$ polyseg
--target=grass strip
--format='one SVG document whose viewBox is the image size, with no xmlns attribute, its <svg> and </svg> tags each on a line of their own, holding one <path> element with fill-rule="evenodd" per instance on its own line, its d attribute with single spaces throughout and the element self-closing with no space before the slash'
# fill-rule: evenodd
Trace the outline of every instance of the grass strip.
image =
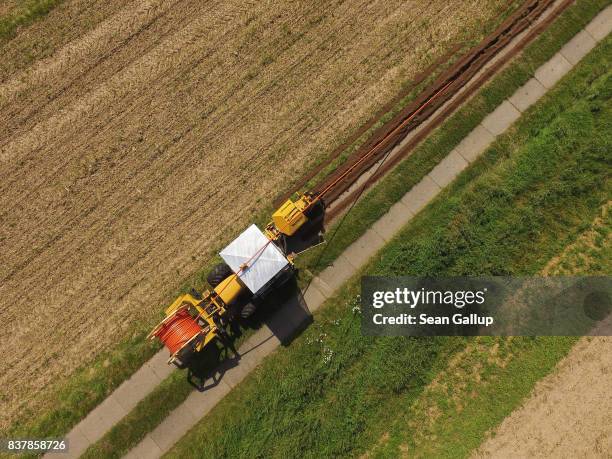
<svg viewBox="0 0 612 459">
<path fill-rule="evenodd" d="M 577 339 L 573 337 L 558 338 L 542 337 L 531 340 L 517 340 L 509 338 L 483 337 L 475 342 L 436 377 L 435 384 L 430 384 L 417 401 L 405 405 L 404 411 L 393 421 L 389 435 L 375 445 L 368 453 L 371 458 L 394 458 L 403 454 L 412 457 L 454 457 L 467 456 L 483 442 L 489 433 L 529 395 L 536 382 L 552 370 L 557 362 L 565 356 Z M 601 215 L 571 244 L 542 271 L 544 275 L 608 275 L 612 270 L 610 235 L 612 231 L 612 217 L 609 201 L 602 209 Z"/>
<path fill-rule="evenodd" d="M 149 432 L 153 430 L 167 415 L 189 395 L 193 389 L 187 382 L 185 376 L 182 372 L 175 372 L 167 378 L 150 394 L 138 403 L 136 407 L 100 440 L 88 448 L 81 458 L 118 458 L 122 457 Z"/>
<path fill-rule="evenodd" d="M 315 263 L 318 256 L 315 250 L 298 261 L 303 273 L 301 280 L 307 281 L 310 276 L 320 271 L 340 253 L 354 241 L 395 202 L 425 175 L 496 106 L 495 100 L 503 100 L 503 94 L 510 94 L 532 75 L 533 71 L 563 46 L 565 42 L 582 28 L 603 8 L 611 2 L 607 0 L 577 0 L 554 24 L 526 49 L 523 57 L 498 76 L 456 115 L 451 118 L 394 171 L 364 197 L 349 216 L 320 263 Z M 121 343 L 112 351 L 103 354 L 90 364 L 80 369 L 53 391 L 56 404 L 40 416 L 33 417 L 24 412 L 23 420 L 12 428 L 8 434 L 13 436 L 26 434 L 41 437 L 50 437 L 64 434 L 142 365 L 159 348 L 144 341 L 144 337 L 154 322 L 139 325 L 134 328 L 131 338 Z M 217 260 L 213 261 L 185 282 L 179 291 L 184 292 L 191 286 L 202 286 L 210 266 Z M 143 429 L 135 429 L 120 423 L 115 428 L 129 430 L 132 434 L 121 436 L 127 444 L 135 445 L 142 436 Z M 256 221 L 266 223 L 272 207 L 268 207 L 258 214 Z M 181 394 L 186 382 L 176 380 L 169 389 Z M 148 413 L 160 423 L 165 416 Z M 179 404 L 182 400 L 174 399 L 174 403 Z M 100 442 L 108 442 L 105 436 Z M 172 407 L 169 400 L 167 407 Z"/>
<path fill-rule="evenodd" d="M 571 347 L 575 338 L 371 338 L 362 336 L 357 318 L 359 281 L 357 275 L 316 314 L 315 324 L 288 348 L 280 349 L 259 367 L 171 450 L 167 457 L 352 457 L 390 438 L 389 428 L 402 420 L 405 413 L 435 381 L 439 368 L 464 353 L 477 360 L 465 360 L 466 369 L 495 355 L 503 362 L 510 379 L 496 379 L 492 367 L 483 375 L 495 381 L 495 385 L 475 396 L 490 401 L 475 419 L 467 419 L 466 437 L 454 436 L 456 449 L 439 450 L 442 455 L 465 455 L 527 395 L 537 380 L 546 375 Z M 607 39 L 566 77 L 561 84 L 530 110 L 448 189 L 437 198 L 372 259 L 363 272 L 378 275 L 525 275 L 537 273 L 586 229 L 612 194 L 607 150 L 612 140 L 612 71 L 608 63 L 612 39 Z M 445 407 L 453 392 L 437 397 L 444 415 L 453 413 Z M 404 450 L 395 449 L 387 457 L 395 457 Z M 448 431 L 448 439 L 458 432 Z"/>
<path fill-rule="evenodd" d="M 30 0 L 25 2 L 21 5 L 13 10 L 7 15 L 0 18 L 0 41 L 6 41 L 15 36 L 16 32 L 19 27 L 24 27 L 45 16 L 54 8 L 65 0 Z"/>
<path fill-rule="evenodd" d="M 435 384 L 430 385 L 418 400 L 406 400 L 399 403 L 403 408 L 396 417 L 391 419 L 388 435 L 379 439 L 369 453 L 369 458 L 395 458 L 404 455 L 417 458 L 436 457 L 466 457 L 481 444 L 488 429 L 497 425 L 527 397 L 537 382 L 552 371 L 559 360 L 565 357 L 578 338 L 572 337 L 538 337 L 517 339 L 491 338 L 477 338 L 471 345 L 468 352 L 462 353 L 456 361 L 436 377 Z"/>
</svg>

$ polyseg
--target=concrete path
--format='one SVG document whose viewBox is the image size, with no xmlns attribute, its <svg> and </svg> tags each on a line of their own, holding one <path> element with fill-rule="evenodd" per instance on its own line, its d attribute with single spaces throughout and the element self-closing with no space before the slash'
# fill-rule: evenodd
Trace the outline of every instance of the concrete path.
<svg viewBox="0 0 612 459">
<path fill-rule="evenodd" d="M 292 330 L 301 328 L 308 317 L 306 307 L 312 314 L 344 283 L 357 272 L 405 225 L 447 185 L 472 162 L 476 160 L 497 137 L 502 134 L 532 105 L 551 88 L 612 30 L 612 6 L 608 6 L 552 58 L 535 72 L 535 76 L 490 114 L 445 158 L 361 237 L 341 254 L 335 262 L 314 279 L 299 304 L 287 304 L 263 327 L 247 340 L 238 351 L 241 357 L 239 364 L 222 369 L 223 375 L 217 385 L 203 392 L 194 392 L 136 446 L 126 457 L 145 459 L 160 457 L 219 402 L 232 388 L 243 380 L 264 358 L 275 350 Z M 173 367 L 166 365 L 167 351 L 163 349 L 118 388 L 100 405 L 78 424 L 67 436 L 70 451 L 64 455 L 53 454 L 53 457 L 77 457 L 102 436 L 169 375 Z"/>
</svg>

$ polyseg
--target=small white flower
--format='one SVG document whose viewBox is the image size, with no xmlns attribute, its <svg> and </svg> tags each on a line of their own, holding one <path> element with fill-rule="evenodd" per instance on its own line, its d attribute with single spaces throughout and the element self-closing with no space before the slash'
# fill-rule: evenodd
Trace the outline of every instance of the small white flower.
<svg viewBox="0 0 612 459">
<path fill-rule="evenodd" d="M 323 353 L 323 363 L 328 364 L 330 363 L 333 355 L 333 350 L 329 348 L 324 348 Z"/>
</svg>

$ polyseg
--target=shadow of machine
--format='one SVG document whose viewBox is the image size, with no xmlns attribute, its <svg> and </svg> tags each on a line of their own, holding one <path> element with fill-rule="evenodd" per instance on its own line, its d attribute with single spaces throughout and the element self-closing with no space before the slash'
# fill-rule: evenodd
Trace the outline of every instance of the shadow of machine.
<svg viewBox="0 0 612 459">
<path fill-rule="evenodd" d="M 199 391 L 203 392 L 219 384 L 225 372 L 239 364 L 242 357 L 263 344 L 274 336 L 285 346 L 291 343 L 313 320 L 297 284 L 296 278 L 292 277 L 288 281 L 278 288 L 271 290 L 261 301 L 256 310 L 251 316 L 230 322 L 226 329 L 226 334 L 216 342 L 193 354 L 186 365 L 188 382 Z M 236 348 L 242 338 L 251 331 L 258 330 L 265 326 L 273 333 L 258 342 L 253 342 L 251 347 L 242 350 L 242 355 Z"/>
</svg>

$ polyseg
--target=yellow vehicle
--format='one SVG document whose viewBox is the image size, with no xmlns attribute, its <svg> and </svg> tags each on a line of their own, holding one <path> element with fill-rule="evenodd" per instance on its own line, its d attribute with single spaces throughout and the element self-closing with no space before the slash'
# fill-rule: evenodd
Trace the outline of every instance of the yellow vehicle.
<svg viewBox="0 0 612 459">
<path fill-rule="evenodd" d="M 288 199 L 272 216 L 272 220 L 262 231 L 253 224 L 219 253 L 224 262 L 216 265 L 206 278 L 211 288 L 201 293 L 195 292 L 179 296 L 165 311 L 166 318 L 155 327 L 149 335 L 151 339 L 158 338 L 170 351 L 169 362 L 180 368 L 187 366 L 194 355 L 217 338 L 227 343 L 225 327 L 233 319 L 249 317 L 272 287 L 276 288 L 294 276 L 294 254 L 292 248 L 308 227 L 317 228 L 322 225 L 324 210 L 323 202 L 306 193 L 295 200 Z"/>
</svg>

